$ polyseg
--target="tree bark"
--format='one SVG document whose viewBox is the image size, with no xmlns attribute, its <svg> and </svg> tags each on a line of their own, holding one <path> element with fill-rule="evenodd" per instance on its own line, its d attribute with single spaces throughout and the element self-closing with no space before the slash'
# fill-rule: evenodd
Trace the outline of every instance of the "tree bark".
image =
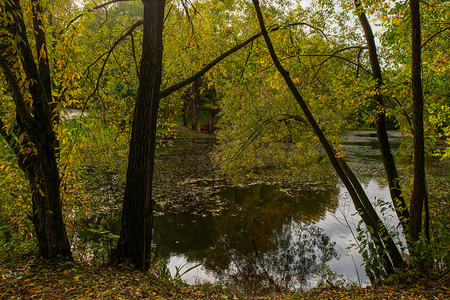
<svg viewBox="0 0 450 300">
<path fill-rule="evenodd" d="M 192 102 L 191 107 L 192 108 L 190 116 L 191 118 L 191 129 L 194 130 L 198 130 L 198 116 L 199 110 L 200 94 L 201 78 L 200 78 L 195 81 L 194 82 L 192 86 L 192 94 L 191 92 L 192 98 L 191 97 Z"/>
<path fill-rule="evenodd" d="M 137 268 L 145 270 L 149 269 L 152 236 L 153 218 L 152 184 L 154 165 L 154 157 L 156 145 L 156 129 L 159 104 L 159 96 L 162 72 L 162 65 L 163 43 L 162 39 L 164 15 L 165 0 L 142 0 L 144 7 L 144 24 L 143 47 L 141 60 L 138 93 L 135 105 L 126 179 L 125 196 L 124 196 L 120 236 L 116 252 L 111 259 L 116 260 L 129 259 Z"/>
<path fill-rule="evenodd" d="M 37 153 L 37 158 L 31 169 L 27 173 L 31 184 L 32 194 L 32 204 L 33 210 L 32 219 L 36 232 L 41 256 L 45 258 L 51 258 L 60 256 L 71 259 L 72 257 L 70 248 L 61 212 L 62 210 L 60 198 L 59 175 L 59 171 L 56 161 L 55 148 L 49 142 L 43 142 L 36 145 Z"/>
<path fill-rule="evenodd" d="M 371 222 L 373 219 L 373 224 L 366 224 L 372 227 L 376 228 L 375 235 L 379 235 L 379 241 L 375 241 L 375 244 L 382 246 L 388 250 L 387 253 L 392 263 L 395 268 L 402 268 L 404 264 L 402 256 L 398 248 L 389 233 L 383 222 L 378 215 L 373 206 L 355 175 L 346 163 L 344 159 L 337 159 L 356 191 L 366 212 L 371 218 L 366 221 Z M 381 249 L 377 249 L 379 252 L 380 257 L 383 257 L 385 255 Z M 388 262 L 385 256 L 385 269 L 389 269 Z M 389 270 L 392 272 L 395 270 L 391 269 Z"/>
<path fill-rule="evenodd" d="M 375 126 L 382 159 L 388 182 L 390 192 L 396 213 L 405 234 L 407 233 L 408 227 L 409 212 L 404 199 L 401 194 L 402 193 L 397 169 L 387 133 L 385 114 L 383 110 L 384 103 L 383 96 L 381 93 L 381 88 L 383 84 L 381 68 L 378 58 L 376 45 L 373 33 L 370 25 L 362 7 L 361 0 L 354 0 L 355 6 L 358 12 L 358 16 L 365 35 L 373 77 L 376 81 L 375 94 L 374 98 L 375 102 Z"/>
<path fill-rule="evenodd" d="M 414 179 L 412 196 L 410 206 L 409 233 L 411 240 L 414 242 L 418 240 L 421 232 L 422 218 L 423 202 L 426 193 L 425 174 L 425 161 L 424 142 L 423 119 L 423 95 L 421 75 L 421 36 L 420 13 L 419 0 L 409 0 L 411 19 L 412 51 L 411 74 L 412 93 L 413 105 L 413 118 L 414 140 Z"/>
<path fill-rule="evenodd" d="M 4 73 L 14 99 L 16 107 L 16 117 L 18 129 L 16 133 L 8 134 L 2 127 L 2 134 L 15 153 L 19 161 L 19 165 L 27 176 L 32 193 L 32 218 L 38 242 L 40 255 L 47 259 L 57 257 L 72 259 L 72 255 L 63 220 L 61 199 L 59 186 L 60 182 L 59 173 L 56 157 L 57 138 L 53 129 L 52 112 L 49 106 L 51 99 L 51 88 L 46 89 L 44 85 L 50 87 L 50 74 L 49 69 L 42 67 L 39 71 L 34 60 L 32 51 L 29 44 L 22 9 L 19 0 L 5 2 L 3 9 L 2 21 L 11 36 L 19 36 L 17 44 L 11 43 L 11 39 L 3 39 L 0 47 L 2 51 L 0 59 L 0 66 Z M 20 59 L 26 79 L 29 83 L 29 90 L 34 110 L 32 115 L 23 96 L 23 92 L 19 87 L 15 72 L 19 71 L 10 66 Z M 37 45 L 45 45 L 45 37 L 41 15 L 35 11 L 32 16 L 34 24 L 40 24 L 35 36 Z M 48 54 L 39 58 L 42 64 L 48 66 Z M 40 2 L 32 1 L 36 5 L 33 9 L 40 10 Z M 17 46 L 20 56 L 11 50 Z M 19 151 L 25 148 L 31 148 L 30 151 Z M 18 135 L 23 135 L 21 140 Z M 8 19 L 12 16 L 13 20 Z"/>
</svg>

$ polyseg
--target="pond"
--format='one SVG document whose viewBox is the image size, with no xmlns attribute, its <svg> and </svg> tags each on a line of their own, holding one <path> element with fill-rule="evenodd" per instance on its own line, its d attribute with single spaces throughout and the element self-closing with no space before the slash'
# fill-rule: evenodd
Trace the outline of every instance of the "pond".
<svg viewBox="0 0 450 300">
<path fill-rule="evenodd" d="M 154 224 L 154 240 L 157 255 L 165 260 L 172 276 L 178 275 L 189 284 L 210 282 L 233 288 L 245 294 L 252 295 L 283 291 L 287 289 L 303 289 L 315 286 L 321 276 L 331 276 L 330 271 L 350 281 L 364 285 L 368 283 L 362 264 L 362 260 L 356 248 L 346 249 L 354 242 L 355 228 L 359 221 L 348 194 L 342 184 L 336 179 L 336 183 L 320 190 L 297 188 L 297 193 L 292 193 L 277 184 L 258 182 L 243 186 L 229 186 L 216 178 L 207 154 L 212 145 L 208 143 L 195 143 L 188 151 L 172 152 L 158 157 L 156 164 L 157 172 L 155 186 L 159 207 Z M 351 166 L 359 178 L 370 199 L 388 201 L 390 197 L 383 175 L 376 136 L 373 132 L 354 132 L 345 136 L 344 148 Z M 394 148 L 401 143 L 401 135 L 391 131 L 390 136 Z M 169 195 L 181 189 L 182 199 Z M 391 226 L 395 226 L 396 218 L 390 215 Z M 174 187 L 174 177 L 182 178 Z"/>
<path fill-rule="evenodd" d="M 157 257 L 165 261 L 172 277 L 178 277 L 190 284 L 210 282 L 234 289 L 247 295 L 260 295 L 292 289 L 306 289 L 316 286 L 321 279 L 350 281 L 363 285 L 368 284 L 361 258 L 356 248 L 347 249 L 355 240 L 355 229 L 359 221 L 347 192 L 335 175 L 329 183 L 319 189 L 301 185 L 291 189 L 279 183 L 272 183 L 268 180 L 256 180 L 248 184 L 234 186 L 221 179 L 214 170 L 209 154 L 213 146 L 213 141 L 194 141 L 158 154 L 156 159 L 154 194 L 157 205 L 155 215 L 153 240 Z M 372 132 L 353 132 L 345 135 L 344 148 L 349 164 L 357 175 L 370 199 L 376 201 L 389 201 L 390 197 L 378 151 L 376 135 Z M 399 147 L 402 138 L 399 133 L 389 132 L 393 148 Z M 118 233 L 118 213 L 109 218 L 111 232 Z M 396 226 L 396 218 L 390 214 L 388 226 Z M 97 218 L 93 223 L 106 222 L 101 218 Z"/>
</svg>

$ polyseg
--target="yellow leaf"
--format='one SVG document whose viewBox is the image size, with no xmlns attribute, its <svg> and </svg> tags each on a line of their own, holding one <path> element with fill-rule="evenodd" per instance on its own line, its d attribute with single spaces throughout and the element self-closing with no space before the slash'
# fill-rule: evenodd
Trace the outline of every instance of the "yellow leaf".
<svg viewBox="0 0 450 300">
<path fill-rule="evenodd" d="M 46 59 L 46 57 L 45 44 L 43 44 L 40 50 L 39 59 L 44 59 L 42 60 Z"/>
</svg>

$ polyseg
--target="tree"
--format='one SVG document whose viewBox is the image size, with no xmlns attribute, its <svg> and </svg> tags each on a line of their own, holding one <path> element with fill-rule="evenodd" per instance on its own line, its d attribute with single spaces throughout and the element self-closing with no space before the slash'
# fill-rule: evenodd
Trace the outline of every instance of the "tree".
<svg viewBox="0 0 450 300">
<path fill-rule="evenodd" d="M 154 157 L 156 145 L 156 129 L 159 104 L 159 94 L 161 82 L 162 70 L 163 40 L 162 40 L 164 17 L 165 0 L 143 0 L 144 7 L 143 34 L 143 44 L 139 76 L 139 87 L 135 105 L 128 161 L 128 165 L 121 223 L 121 231 L 114 260 L 129 259 L 138 268 L 145 270 L 149 269 L 153 218 L 152 184 L 154 165 Z"/>
<path fill-rule="evenodd" d="M 420 8 L 418 0 L 409 0 L 411 19 L 411 34 L 412 38 L 411 45 L 411 53 L 412 57 L 411 66 L 411 79 L 412 89 L 413 111 L 414 147 L 414 180 L 413 189 L 410 207 L 411 207 L 411 216 L 409 220 L 409 231 L 410 237 L 414 242 L 418 241 L 422 226 L 423 201 L 426 196 L 425 175 L 425 162 L 424 139 L 423 108 L 423 96 L 421 74 L 421 42 Z M 411 249 L 416 255 L 415 251 Z"/>
<path fill-rule="evenodd" d="M 58 111 L 52 96 L 52 85 L 48 47 L 46 36 L 42 3 L 37 0 L 31 1 L 31 6 L 26 8 L 31 10 L 31 17 L 34 28 L 27 28 L 23 12 L 24 6 L 19 0 L 1 1 L 1 22 L 0 65 L 15 107 L 15 124 L 9 125 L 0 119 L 0 132 L 16 155 L 18 164 L 25 174 L 30 186 L 32 198 L 32 212 L 31 217 L 35 230 L 38 242 L 40 255 L 45 258 L 52 258 L 60 256 L 67 259 L 73 259 L 63 220 L 60 190 L 60 179 L 57 160 L 58 152 Z M 27 36 L 33 31 L 36 49 L 34 54 Z"/>
<path fill-rule="evenodd" d="M 376 83 L 375 87 L 374 100 L 375 127 L 376 129 L 380 151 L 385 171 L 393 204 L 403 230 L 406 234 L 408 232 L 408 228 L 407 224 L 409 219 L 409 212 L 402 195 L 402 190 L 400 184 L 399 176 L 387 133 L 386 116 L 382 91 L 383 81 L 381 68 L 377 52 L 377 48 L 372 30 L 362 5 L 361 0 L 355 0 L 354 3 L 366 40 L 373 77 Z"/>
<path fill-rule="evenodd" d="M 195 74 L 180 82 L 160 91 L 162 72 L 162 65 L 163 45 L 162 41 L 165 1 L 161 0 L 154 1 L 150 0 L 143 0 L 144 6 L 144 27 L 142 53 L 139 75 L 139 86 L 134 111 L 124 198 L 123 204 L 120 237 L 116 249 L 112 255 L 112 261 L 117 262 L 124 259 L 130 260 L 136 268 L 145 270 L 149 269 L 152 234 L 153 215 L 152 185 L 154 166 L 154 159 L 156 144 L 156 131 L 158 112 L 160 100 L 183 87 L 197 80 L 218 63 L 228 56 L 242 48 L 262 34 L 257 34 L 227 51 L 212 61 Z"/>
<path fill-rule="evenodd" d="M 292 80 L 289 74 L 281 64 L 279 59 L 274 49 L 270 38 L 265 28 L 265 24 L 258 0 L 252 0 L 258 17 L 259 24 L 265 40 L 270 55 L 276 67 L 286 83 L 302 110 L 306 118 L 317 136 L 325 151 L 333 167 L 349 192 L 355 206 L 363 220 L 369 229 L 373 241 L 376 245 L 377 253 L 383 262 L 384 271 L 386 275 L 394 274 L 394 267 L 402 267 L 403 260 L 397 247 L 381 221 L 360 184 L 343 159 L 339 159 L 324 134 Z M 380 277 L 384 277 L 382 273 Z M 376 272 L 379 270 L 372 270 Z"/>
<path fill-rule="evenodd" d="M 160 91 L 162 72 L 162 62 L 163 46 L 162 39 L 164 19 L 164 0 L 153 1 L 149 0 L 143 0 L 144 6 L 144 27 L 142 53 L 139 75 L 139 85 L 134 112 L 127 171 L 125 193 L 123 205 L 120 236 L 117 247 L 112 256 L 112 261 L 117 262 L 124 259 L 130 260 L 137 268 L 145 270 L 149 269 L 152 234 L 153 215 L 152 185 L 154 166 L 154 159 L 156 144 L 156 133 L 159 104 L 161 99 L 189 84 L 197 81 L 207 72 L 224 59 L 247 45 L 262 35 L 258 33 L 228 50 L 207 64 L 200 70 L 191 76 Z M 133 27 L 114 44 L 115 45 L 132 31 Z M 273 31 L 280 29 L 274 26 Z"/>
</svg>

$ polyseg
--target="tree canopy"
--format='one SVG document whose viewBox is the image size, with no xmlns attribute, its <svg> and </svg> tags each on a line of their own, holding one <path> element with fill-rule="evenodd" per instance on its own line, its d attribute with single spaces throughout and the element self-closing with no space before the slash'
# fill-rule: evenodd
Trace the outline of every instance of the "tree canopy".
<svg viewBox="0 0 450 300">
<path fill-rule="evenodd" d="M 265 170 L 282 173 L 284 177 L 314 181 L 317 173 L 330 172 L 331 165 L 347 189 L 365 225 L 370 251 L 378 261 L 367 268 L 374 280 L 382 279 L 409 265 L 400 252 L 408 252 L 422 269 L 432 268 L 432 260 L 426 262 L 419 249 L 446 236 L 438 232 L 430 235 L 430 222 L 444 222 L 437 217 L 442 211 L 430 213 L 430 204 L 445 199 L 445 191 L 427 190 L 426 164 L 431 157 L 450 158 L 449 43 L 450 24 L 447 0 L 415 1 L 356 0 L 268 1 L 214 0 L 210 1 L 114 0 L 102 3 L 87 1 L 0 0 L 0 131 L 3 137 L 0 153 L 0 189 L 5 196 L 0 200 L 0 228 L 8 228 L 27 241 L 36 235 L 40 255 L 46 258 L 63 257 L 73 259 L 71 246 L 78 238 L 77 227 L 85 218 L 108 204 L 97 192 L 89 188 L 97 171 L 114 173 L 124 190 L 113 191 L 124 202 L 114 208 L 122 213 L 120 236 L 112 253 L 113 261 L 131 260 L 137 268 L 148 269 L 150 265 L 154 202 L 152 195 L 155 151 L 168 149 L 183 133 L 183 124 L 195 130 L 214 131 L 216 142 L 212 156 L 222 178 L 236 182 Z M 357 178 L 342 145 L 344 132 L 360 129 L 375 129 L 394 210 L 399 219 L 399 234 L 406 237 L 406 248 L 389 232 Z M 405 138 L 400 156 L 391 150 L 388 129 L 400 131 Z M 412 174 L 398 168 L 398 156 L 409 161 Z M 326 172 L 317 162 L 329 166 Z"/>
</svg>

